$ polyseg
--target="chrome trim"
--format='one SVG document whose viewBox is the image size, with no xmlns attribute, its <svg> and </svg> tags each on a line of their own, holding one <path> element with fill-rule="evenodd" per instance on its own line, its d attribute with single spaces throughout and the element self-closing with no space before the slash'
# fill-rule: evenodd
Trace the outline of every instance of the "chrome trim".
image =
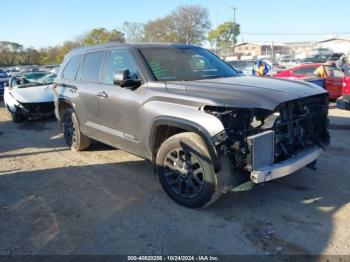
<svg viewBox="0 0 350 262">
<path fill-rule="evenodd" d="M 320 147 L 313 147 L 298 154 L 291 158 L 276 164 L 268 165 L 258 169 L 251 172 L 250 178 L 255 184 L 267 182 L 281 177 L 283 177 L 293 173 L 309 164 L 318 158 L 323 151 Z"/>
</svg>

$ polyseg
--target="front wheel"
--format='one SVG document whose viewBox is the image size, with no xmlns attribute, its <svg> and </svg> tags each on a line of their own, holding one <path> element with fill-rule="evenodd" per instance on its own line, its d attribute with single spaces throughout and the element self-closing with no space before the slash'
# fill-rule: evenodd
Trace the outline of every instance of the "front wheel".
<svg viewBox="0 0 350 262">
<path fill-rule="evenodd" d="M 17 111 L 14 112 L 10 111 L 11 113 L 11 117 L 13 121 L 13 122 L 18 123 L 23 121 L 24 119 L 24 117 L 22 113 Z"/>
<path fill-rule="evenodd" d="M 175 135 L 167 139 L 161 146 L 158 151 L 156 159 L 156 170 L 162 186 L 168 195 L 176 202 L 184 206 L 192 208 L 198 208 L 207 206 L 217 200 L 221 194 L 217 187 L 217 178 L 209 152 L 205 143 L 201 137 L 195 133 L 187 132 Z"/>
<path fill-rule="evenodd" d="M 72 108 L 70 108 L 65 110 L 63 116 L 62 127 L 65 139 L 68 146 L 74 151 L 80 151 L 86 149 L 90 146 L 91 140 L 90 138 L 81 133 L 78 120 L 77 119 L 76 114 Z"/>
</svg>

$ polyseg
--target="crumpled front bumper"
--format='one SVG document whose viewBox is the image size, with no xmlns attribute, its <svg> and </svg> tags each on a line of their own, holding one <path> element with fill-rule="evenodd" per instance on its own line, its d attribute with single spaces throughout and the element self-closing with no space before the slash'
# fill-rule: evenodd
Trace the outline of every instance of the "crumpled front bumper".
<svg viewBox="0 0 350 262">
<path fill-rule="evenodd" d="M 350 101 L 342 96 L 343 97 L 341 97 L 336 100 L 336 104 L 338 108 L 346 110 L 350 110 Z"/>
<path fill-rule="evenodd" d="M 293 157 L 281 162 L 269 165 L 264 166 L 252 171 L 250 177 L 250 178 L 255 184 L 267 182 L 279 178 L 289 175 L 306 166 L 316 160 L 323 151 L 320 147 L 315 146 L 304 151 L 298 154 Z"/>
<path fill-rule="evenodd" d="M 52 102 L 44 102 L 42 103 L 17 103 L 19 104 L 14 107 L 16 107 L 16 111 L 20 111 L 23 115 L 28 117 L 37 119 L 44 118 L 48 118 L 54 116 L 54 103 Z"/>
</svg>

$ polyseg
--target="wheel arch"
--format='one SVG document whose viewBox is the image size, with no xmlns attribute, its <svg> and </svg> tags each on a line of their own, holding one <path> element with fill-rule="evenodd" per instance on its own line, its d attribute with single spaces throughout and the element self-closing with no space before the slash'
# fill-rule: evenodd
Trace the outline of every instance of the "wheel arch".
<svg viewBox="0 0 350 262">
<path fill-rule="evenodd" d="M 152 163 L 155 164 L 156 155 L 160 146 L 165 140 L 173 135 L 183 132 L 193 132 L 199 135 L 204 141 L 208 149 L 210 155 L 213 162 L 215 171 L 218 171 L 220 168 L 220 163 L 219 156 L 212 138 L 209 133 L 204 127 L 197 123 L 189 120 L 176 117 L 172 117 L 168 116 L 165 117 L 161 116 L 162 117 L 156 117 L 153 122 L 150 134 L 149 147 L 151 151 L 152 157 Z M 165 129 L 163 128 L 169 128 L 173 131 L 177 130 L 178 132 L 170 132 L 164 136 L 165 135 L 160 133 Z M 157 139 L 161 137 L 161 140 Z"/>
<path fill-rule="evenodd" d="M 73 108 L 74 111 L 75 109 L 75 105 L 70 100 L 63 98 L 58 98 L 57 103 L 57 110 L 56 115 L 61 121 L 63 114 L 64 110 L 68 108 Z"/>
</svg>

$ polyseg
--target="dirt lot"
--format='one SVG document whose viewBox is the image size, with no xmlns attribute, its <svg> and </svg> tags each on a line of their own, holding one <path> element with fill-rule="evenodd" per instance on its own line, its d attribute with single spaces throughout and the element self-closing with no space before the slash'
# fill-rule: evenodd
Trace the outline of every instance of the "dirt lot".
<svg viewBox="0 0 350 262">
<path fill-rule="evenodd" d="M 317 171 L 305 169 L 294 175 L 260 186 L 249 192 L 227 194 L 212 206 L 204 210 L 190 210 L 177 205 L 167 197 L 160 187 L 150 163 L 124 152 L 97 143 L 88 151 L 77 153 L 67 150 L 56 121 L 13 123 L 4 107 L 0 109 L 0 254 L 203 254 L 350 254 L 350 192 L 350 141 L 349 137 L 350 123 L 350 113 L 332 109 L 332 144 L 320 159 Z"/>
</svg>

